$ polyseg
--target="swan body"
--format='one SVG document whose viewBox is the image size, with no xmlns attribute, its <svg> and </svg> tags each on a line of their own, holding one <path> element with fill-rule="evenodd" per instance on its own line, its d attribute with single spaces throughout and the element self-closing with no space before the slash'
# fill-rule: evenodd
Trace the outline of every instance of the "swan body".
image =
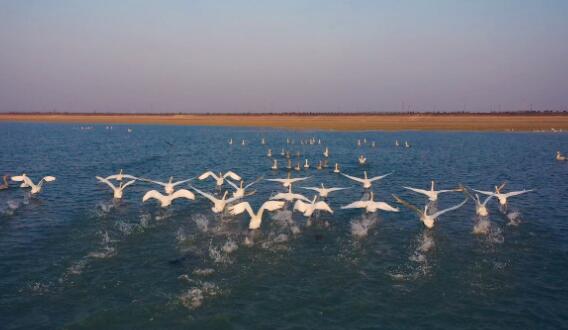
<svg viewBox="0 0 568 330">
<path fill-rule="evenodd" d="M 272 170 L 278 170 L 278 164 L 277 159 L 273 159 L 273 165 L 271 167 Z"/>
<path fill-rule="evenodd" d="M 241 180 L 239 186 L 234 183 L 228 180 L 227 181 L 235 190 L 233 193 L 233 198 L 239 199 L 253 194 L 256 192 L 254 191 L 252 192 L 247 194 L 245 189 L 247 189 L 262 179 L 261 177 L 245 186 L 244 187 L 244 182 L 245 181 Z"/>
<path fill-rule="evenodd" d="M 135 182 L 137 180 L 132 180 L 125 183 L 121 182 L 120 182 L 119 186 L 116 186 L 109 181 L 108 179 L 100 177 L 95 177 L 97 178 L 99 182 L 107 184 L 113 191 L 113 197 L 116 199 L 120 199 L 123 197 L 123 193 L 124 189 Z"/>
<path fill-rule="evenodd" d="M 333 215 L 333 211 L 326 202 L 322 201 L 316 202 L 318 196 L 316 194 L 312 201 L 305 202 L 301 200 L 298 200 L 295 202 L 293 210 L 301 212 L 304 216 L 309 217 L 317 210 L 325 211 Z"/>
<path fill-rule="evenodd" d="M 165 193 L 169 195 L 173 194 L 175 190 L 175 187 L 179 185 L 190 181 L 194 179 L 192 178 L 175 182 L 173 182 L 173 177 L 170 177 L 168 181 L 169 182 L 163 182 L 145 179 L 141 179 L 141 180 L 157 184 L 163 186 L 164 188 Z"/>
<path fill-rule="evenodd" d="M 359 164 L 362 165 L 366 164 L 367 160 L 367 159 L 364 155 L 360 155 L 358 159 Z"/>
<path fill-rule="evenodd" d="M 371 177 L 373 178 L 368 178 L 367 173 L 368 172 L 364 171 L 364 177 L 360 178 L 352 176 L 342 173 L 341 174 L 346 177 L 357 182 L 362 183 L 363 187 L 363 188 L 367 189 L 371 188 L 372 184 L 372 182 L 383 179 L 384 178 L 392 174 L 392 172 L 381 176 Z"/>
<path fill-rule="evenodd" d="M 556 156 L 556 160 L 561 161 L 565 161 L 567 160 L 566 156 L 563 155 L 559 152 L 561 151 L 557 151 Z"/>
<path fill-rule="evenodd" d="M 272 200 L 285 200 L 289 202 L 293 202 L 295 200 L 300 200 L 308 202 L 311 200 L 300 194 L 293 193 L 292 190 L 292 185 L 288 186 L 288 192 L 284 193 L 279 193 L 270 198 Z"/>
<path fill-rule="evenodd" d="M 345 209 L 364 208 L 367 213 L 373 213 L 380 209 L 380 210 L 392 212 L 399 212 L 399 209 L 392 206 L 384 202 L 374 202 L 374 193 L 371 191 L 369 200 L 363 200 L 354 202 L 345 206 L 342 206 L 341 209 Z"/>
<path fill-rule="evenodd" d="M 419 216 L 421 221 L 428 229 L 432 229 L 434 227 L 436 219 L 440 216 L 450 211 L 455 210 L 463 206 L 467 202 L 467 198 L 462 202 L 449 208 L 442 210 L 432 214 L 428 214 L 429 208 L 429 204 L 426 204 L 423 210 L 421 210 L 415 206 L 403 200 L 399 197 L 395 195 L 392 196 L 400 203 L 406 206 L 416 212 Z"/>
<path fill-rule="evenodd" d="M 267 157 L 272 157 L 272 150 L 270 149 L 268 149 L 267 153 Z"/>
<path fill-rule="evenodd" d="M 228 191 L 225 191 L 222 198 L 220 199 L 217 198 L 210 194 L 204 192 L 194 187 L 190 186 L 191 188 L 204 197 L 208 199 L 213 203 L 213 207 L 210 209 L 215 213 L 221 213 L 225 210 L 226 205 L 236 200 L 238 199 L 233 197 L 228 199 L 227 198 Z"/>
<path fill-rule="evenodd" d="M 398 140 L 395 140 L 395 146 L 398 147 L 400 146 L 400 144 Z"/>
<path fill-rule="evenodd" d="M 411 147 L 409 143 L 407 142 L 409 141 L 405 141 L 405 148 L 410 148 Z"/>
<path fill-rule="evenodd" d="M 323 168 L 323 164 L 321 160 L 320 160 L 317 166 L 316 167 L 317 170 L 322 170 Z"/>
<path fill-rule="evenodd" d="M 323 156 L 326 158 L 330 157 L 329 156 L 329 151 L 328 147 L 326 147 L 323 153 Z"/>
<path fill-rule="evenodd" d="M 288 177 L 289 178 L 281 179 L 266 179 L 267 181 L 278 182 L 282 184 L 283 186 L 283 187 L 287 188 L 291 186 L 291 184 L 308 179 L 310 177 L 291 178 L 289 174 Z"/>
<path fill-rule="evenodd" d="M 486 191 L 482 191 L 473 189 L 473 191 L 474 191 L 481 194 L 491 196 L 497 198 L 500 204 L 500 205 L 505 206 L 508 202 L 508 198 L 515 196 L 517 196 L 534 190 L 529 190 L 515 191 L 507 193 L 501 193 L 501 189 L 503 188 L 504 184 L 500 187 L 495 186 L 495 192 Z"/>
<path fill-rule="evenodd" d="M 462 191 L 464 189 L 458 188 L 459 189 L 439 190 L 435 191 L 435 182 L 433 179 L 431 182 L 431 189 L 427 190 L 409 187 L 403 186 L 403 188 L 413 191 L 420 194 L 426 195 L 430 201 L 437 201 L 438 199 L 438 195 L 442 193 L 458 191 Z"/>
<path fill-rule="evenodd" d="M 238 215 L 243 213 L 246 211 L 250 215 L 249 229 L 253 230 L 260 228 L 262 221 L 262 217 L 265 211 L 274 211 L 282 208 L 285 204 L 285 202 L 279 201 L 265 201 L 255 214 L 248 202 L 243 202 L 229 207 L 229 213 L 232 215 Z"/>
<path fill-rule="evenodd" d="M 221 187 L 223 185 L 226 178 L 230 178 L 236 181 L 240 181 L 241 177 L 235 173 L 231 171 L 229 171 L 224 174 L 221 172 L 217 175 L 211 171 L 207 171 L 198 177 L 199 180 L 203 180 L 208 178 L 211 177 L 216 180 L 216 185 L 217 187 Z"/>
<path fill-rule="evenodd" d="M 152 198 L 157 200 L 161 203 L 161 207 L 166 207 L 170 206 L 173 200 L 179 198 L 184 198 L 190 200 L 195 200 L 195 195 L 191 191 L 184 189 L 179 190 L 172 193 L 164 195 L 156 190 L 151 190 L 145 193 L 142 199 L 143 202 L 146 202 L 147 200 Z"/>
<path fill-rule="evenodd" d="M 322 182 L 321 187 L 300 187 L 303 189 L 311 190 L 316 191 L 319 195 L 319 196 L 323 198 L 327 198 L 329 194 L 329 193 L 342 190 L 348 189 L 350 188 L 339 188 L 341 187 L 335 188 L 325 188 L 323 183 Z"/>
<path fill-rule="evenodd" d="M 41 192 L 44 182 L 51 182 L 56 180 L 56 177 L 50 176 L 46 176 L 41 179 L 38 183 L 37 185 L 33 183 L 29 177 L 24 173 L 25 174 L 23 174 L 19 176 L 15 176 L 11 177 L 11 180 L 14 181 L 18 182 L 22 182 L 22 185 L 19 187 L 31 187 L 31 189 L 30 193 L 32 194 L 36 194 L 40 192 Z"/>
<path fill-rule="evenodd" d="M 309 169 L 310 165 L 309 164 L 308 159 L 305 159 L 304 167 L 305 169 Z"/>
<path fill-rule="evenodd" d="M 301 170 L 300 162 L 297 162 L 297 163 L 294 168 L 294 170 L 299 171 Z"/>
<path fill-rule="evenodd" d="M 333 172 L 336 173 L 340 173 L 340 171 L 339 164 L 337 163 L 335 163 L 335 166 Z"/>
<path fill-rule="evenodd" d="M 125 179 L 137 180 L 138 178 L 134 176 L 126 174 L 123 174 L 123 170 L 121 168 L 119 172 L 120 173 L 113 175 L 109 176 L 104 179 L 109 180 L 113 179 L 117 181 L 121 181 Z"/>
</svg>

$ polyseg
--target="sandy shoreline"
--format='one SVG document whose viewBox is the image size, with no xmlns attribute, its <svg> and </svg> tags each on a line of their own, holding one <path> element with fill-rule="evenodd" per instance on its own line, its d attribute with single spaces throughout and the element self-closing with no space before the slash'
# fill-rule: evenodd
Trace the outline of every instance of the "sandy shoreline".
<svg viewBox="0 0 568 330">
<path fill-rule="evenodd" d="M 545 130 L 556 129 L 568 130 L 568 115 L 561 114 L 549 115 L 544 114 L 532 115 L 504 115 L 500 114 L 482 115 L 336 115 L 312 115 L 308 116 L 292 115 L 159 115 L 123 114 L 119 115 L 93 114 L 84 115 L 80 114 L 0 114 L 0 122 L 12 121 L 68 123 L 131 124 L 188 125 L 197 126 L 270 127 L 292 129 L 316 129 L 346 131 L 371 130 L 385 130 L 389 131 L 406 130 L 471 131 L 504 131 L 508 130 L 523 131 Z"/>
</svg>

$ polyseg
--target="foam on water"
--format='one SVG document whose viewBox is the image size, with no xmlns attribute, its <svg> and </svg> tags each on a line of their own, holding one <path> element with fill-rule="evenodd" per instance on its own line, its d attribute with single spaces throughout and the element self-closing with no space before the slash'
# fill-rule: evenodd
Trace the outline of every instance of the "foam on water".
<svg viewBox="0 0 568 330">
<path fill-rule="evenodd" d="M 369 230 L 373 229 L 377 224 L 378 220 L 378 216 L 375 214 L 369 214 L 371 215 L 364 214 L 359 218 L 351 221 L 351 232 L 352 236 L 358 239 L 365 238 L 368 234 Z"/>
</svg>

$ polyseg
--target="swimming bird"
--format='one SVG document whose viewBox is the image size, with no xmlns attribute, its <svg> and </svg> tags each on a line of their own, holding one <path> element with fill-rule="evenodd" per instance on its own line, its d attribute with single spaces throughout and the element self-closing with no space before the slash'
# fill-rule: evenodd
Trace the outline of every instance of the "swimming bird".
<svg viewBox="0 0 568 330">
<path fill-rule="evenodd" d="M 367 189 L 371 188 L 372 184 L 372 182 L 383 179 L 384 178 L 392 174 L 393 172 L 380 176 L 373 177 L 368 179 L 367 172 L 368 171 L 364 171 L 364 178 L 360 178 L 341 173 L 344 176 L 350 179 L 358 182 L 363 184 L 363 188 Z"/>
<path fill-rule="evenodd" d="M 10 180 L 18 182 L 22 182 L 24 183 L 20 186 L 23 187 L 31 187 L 31 189 L 30 193 L 33 194 L 37 194 L 37 193 L 41 192 L 42 188 L 44 182 L 51 182 L 56 180 L 56 178 L 52 176 L 46 176 L 41 179 L 36 186 L 33 182 L 25 173 L 19 176 L 12 176 Z"/>
<path fill-rule="evenodd" d="M 243 202 L 229 207 L 229 213 L 232 215 L 238 215 L 243 213 L 246 211 L 250 215 L 249 229 L 253 230 L 260 228 L 264 211 L 274 211 L 282 208 L 285 204 L 285 202 L 279 201 L 265 201 L 255 214 L 248 202 Z"/>
<path fill-rule="evenodd" d="M 124 179 L 138 180 L 138 178 L 134 176 L 126 174 L 123 174 L 123 170 L 121 168 L 119 172 L 120 173 L 113 175 L 109 176 L 104 179 L 109 180 L 115 179 L 113 180 L 121 181 Z"/>
<path fill-rule="evenodd" d="M 281 156 L 285 156 L 286 153 L 285 152 L 284 148 L 282 148 L 281 155 Z"/>
<path fill-rule="evenodd" d="M 485 191 L 475 190 L 477 189 L 471 189 L 474 191 L 479 193 L 497 198 L 501 206 L 506 206 L 508 202 L 508 198 L 515 196 L 517 196 L 534 190 L 529 190 L 515 191 L 507 193 L 501 193 L 501 189 L 505 186 L 505 182 L 500 187 L 495 186 L 495 192 Z"/>
<path fill-rule="evenodd" d="M 265 179 L 268 181 L 278 182 L 282 184 L 285 188 L 289 187 L 291 184 L 308 179 L 310 177 L 291 178 L 290 172 L 287 178 L 283 179 Z"/>
<path fill-rule="evenodd" d="M 228 191 L 225 191 L 222 198 L 220 199 L 217 198 L 210 194 L 204 192 L 192 186 L 190 186 L 191 188 L 204 197 L 208 199 L 213 203 L 213 207 L 210 209 L 215 213 L 219 213 L 223 212 L 227 204 L 228 204 L 238 199 L 233 197 L 227 199 Z"/>
<path fill-rule="evenodd" d="M 246 193 L 246 189 L 247 189 L 258 182 L 263 178 L 261 177 L 256 180 L 252 182 L 245 186 L 244 185 L 244 181 L 242 180 L 240 181 L 240 185 L 238 186 L 234 183 L 228 180 L 227 181 L 235 190 L 233 193 L 233 197 L 239 199 L 248 196 L 252 195 L 256 192 L 255 191 L 248 193 Z"/>
<path fill-rule="evenodd" d="M 405 148 L 409 148 L 412 146 L 407 142 L 409 141 L 405 141 Z"/>
<path fill-rule="evenodd" d="M 380 210 L 392 212 L 399 212 L 399 209 L 392 206 L 384 202 L 374 202 L 374 193 L 370 191 L 370 196 L 368 200 L 362 200 L 354 202 L 345 206 L 342 206 L 341 209 L 345 209 L 364 208 L 367 213 L 373 213 L 380 209 Z"/>
<path fill-rule="evenodd" d="M 304 168 L 307 169 L 310 167 L 308 160 L 309 159 L 305 159 Z"/>
<path fill-rule="evenodd" d="M 132 180 L 125 183 L 121 182 L 120 182 L 119 186 L 114 186 L 108 179 L 100 177 L 95 177 L 97 178 L 99 182 L 107 184 L 113 191 L 113 197 L 116 199 L 120 199 L 123 197 L 123 193 L 124 189 L 135 182 L 137 180 Z"/>
<path fill-rule="evenodd" d="M 400 146 L 400 144 L 398 140 L 395 140 L 395 146 L 398 147 Z"/>
<path fill-rule="evenodd" d="M 367 160 L 367 158 L 363 155 L 361 154 L 358 159 L 359 164 L 362 165 L 366 164 Z"/>
<path fill-rule="evenodd" d="M 8 176 L 4 175 L 3 178 L 3 182 L 0 186 L 0 190 L 8 189 L 9 188 L 9 184 L 7 180 Z"/>
<path fill-rule="evenodd" d="M 327 198 L 329 194 L 329 193 L 342 190 L 349 189 L 349 188 L 338 187 L 334 188 L 325 188 L 323 183 L 321 183 L 321 187 L 300 187 L 303 189 L 312 190 L 318 192 L 319 196 L 323 198 Z"/>
<path fill-rule="evenodd" d="M 228 140 L 228 144 L 231 145 L 233 144 L 233 139 L 232 138 Z"/>
<path fill-rule="evenodd" d="M 224 174 L 221 172 L 217 175 L 211 171 L 207 171 L 198 177 L 199 180 L 203 180 L 212 177 L 216 180 L 216 186 L 219 188 L 223 185 L 225 180 L 227 177 L 232 179 L 236 181 L 240 181 L 241 177 L 235 173 L 231 171 L 229 171 Z"/>
<path fill-rule="evenodd" d="M 339 164 L 337 163 L 335 163 L 335 166 L 333 172 L 336 173 L 340 173 L 340 171 Z"/>
<path fill-rule="evenodd" d="M 244 146 L 246 145 L 244 144 L 246 144 L 244 139 L 243 138 L 241 145 Z"/>
<path fill-rule="evenodd" d="M 322 170 L 323 168 L 323 164 L 321 160 L 320 160 L 317 166 L 316 167 L 317 170 Z"/>
<path fill-rule="evenodd" d="M 561 161 L 565 161 L 567 160 L 566 156 L 562 155 L 560 151 L 557 151 L 556 156 L 556 160 Z"/>
<path fill-rule="evenodd" d="M 170 177 L 168 182 L 163 182 L 146 179 L 142 179 L 142 178 L 139 180 L 157 184 L 163 186 L 164 188 L 165 193 L 169 195 L 174 193 L 175 189 L 175 187 L 179 185 L 190 181 L 194 179 L 193 178 L 187 179 L 181 181 L 173 182 L 173 177 Z"/>
<path fill-rule="evenodd" d="M 403 200 L 399 197 L 393 194 L 392 196 L 400 203 L 404 205 L 414 211 L 419 215 L 420 219 L 427 228 L 430 229 L 434 227 L 435 222 L 438 217 L 450 211 L 458 209 L 462 206 L 467 202 L 467 198 L 461 203 L 446 209 L 437 212 L 432 214 L 428 214 L 429 208 L 429 204 L 425 204 L 424 210 L 421 210 L 415 206 Z"/>
<path fill-rule="evenodd" d="M 191 191 L 184 189 L 179 190 L 172 193 L 164 195 L 156 190 L 151 190 L 145 193 L 142 199 L 143 202 L 146 202 L 147 200 L 152 198 L 158 200 L 163 208 L 170 206 L 173 200 L 179 198 L 184 198 L 190 200 L 195 200 L 195 195 Z"/>
<path fill-rule="evenodd" d="M 333 211 L 326 202 L 322 201 L 316 201 L 319 195 L 314 195 L 313 201 L 303 202 L 302 200 L 298 200 L 295 202 L 293 210 L 301 212 L 304 216 L 309 217 L 317 210 L 325 211 L 333 215 Z"/>
<path fill-rule="evenodd" d="M 359 138 L 357 141 L 357 146 L 360 147 L 361 145 L 361 141 Z"/>
<path fill-rule="evenodd" d="M 301 170 L 300 162 L 298 161 L 294 168 L 294 170 L 299 171 Z"/>
<path fill-rule="evenodd" d="M 273 159 L 273 164 L 271 168 L 273 170 L 278 170 L 278 164 L 277 159 Z"/>
<path fill-rule="evenodd" d="M 375 141 L 372 141 L 371 146 L 373 148 L 375 148 L 376 144 L 375 145 Z"/>
<path fill-rule="evenodd" d="M 302 200 L 307 202 L 311 201 L 309 199 L 304 196 L 300 194 L 293 193 L 292 190 L 292 185 L 288 185 L 288 192 L 284 193 L 279 193 L 270 198 L 272 200 L 285 200 L 289 202 L 291 202 L 295 200 Z"/>
<path fill-rule="evenodd" d="M 291 170 L 292 168 L 292 166 L 291 159 L 287 159 L 287 164 L 286 169 Z"/>
<path fill-rule="evenodd" d="M 403 186 L 403 188 L 413 191 L 420 194 L 426 195 L 430 201 L 437 201 L 438 197 L 439 194 L 447 192 L 463 191 L 465 189 L 461 188 L 445 190 L 437 190 L 439 191 L 434 190 L 435 188 L 435 182 L 433 179 L 431 182 L 431 189 L 427 190 L 409 187 Z"/>
<path fill-rule="evenodd" d="M 267 153 L 267 157 L 272 157 L 272 150 L 270 149 L 268 149 Z"/>
<path fill-rule="evenodd" d="M 323 156 L 326 158 L 330 157 L 329 156 L 329 151 L 328 147 L 326 147 L 323 153 Z"/>
<path fill-rule="evenodd" d="M 261 144 L 264 145 L 266 144 L 265 139 L 266 138 L 262 138 L 261 140 Z"/>
</svg>

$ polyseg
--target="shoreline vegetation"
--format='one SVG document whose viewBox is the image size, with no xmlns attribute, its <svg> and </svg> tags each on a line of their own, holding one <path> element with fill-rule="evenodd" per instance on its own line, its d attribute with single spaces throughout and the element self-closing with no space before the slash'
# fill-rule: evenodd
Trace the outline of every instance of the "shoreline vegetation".
<svg viewBox="0 0 568 330">
<path fill-rule="evenodd" d="M 232 113 L 218 113 L 196 114 L 170 113 L 131 114 L 127 113 L 0 113 L 0 122 L 28 122 L 102 124 L 147 124 L 201 126 L 266 127 L 305 130 L 312 129 L 344 131 L 360 131 L 375 130 L 396 131 L 407 130 L 430 131 L 568 131 L 568 112 L 538 111 L 521 111 L 523 112 L 477 113 L 458 112 L 454 113 Z"/>
</svg>

